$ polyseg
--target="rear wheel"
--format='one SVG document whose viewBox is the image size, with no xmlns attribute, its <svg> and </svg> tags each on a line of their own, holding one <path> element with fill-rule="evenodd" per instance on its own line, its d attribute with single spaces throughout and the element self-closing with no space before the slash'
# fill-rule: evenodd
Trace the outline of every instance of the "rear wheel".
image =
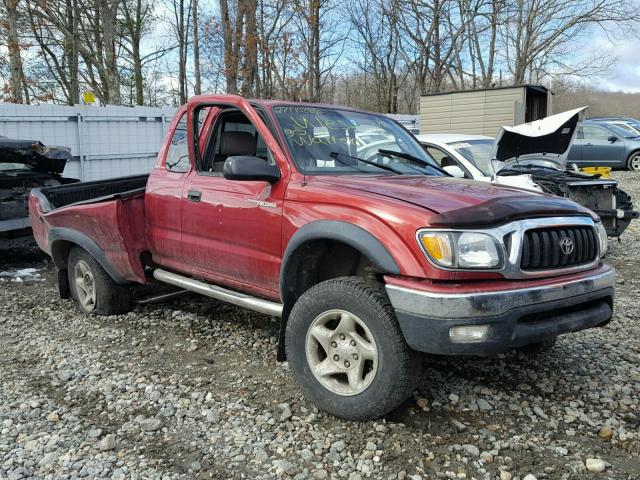
<svg viewBox="0 0 640 480">
<path fill-rule="evenodd" d="M 70 292 L 79 310 L 85 313 L 92 313 L 102 315 L 110 315 L 126 313 L 130 308 L 131 302 L 130 293 L 127 287 L 116 283 L 92 256 L 87 251 L 75 246 L 70 252 L 68 260 L 68 273 Z"/>
<path fill-rule="evenodd" d="M 627 162 L 627 166 L 628 170 L 633 171 L 640 171 L 640 152 L 633 152 L 629 157 Z"/>
<path fill-rule="evenodd" d="M 287 326 L 286 342 L 290 367 L 297 382 L 306 396 L 323 410 L 342 418 L 353 420 L 365 420 L 377 418 L 396 408 L 413 392 L 416 354 L 406 345 L 395 316 L 382 285 L 356 277 L 343 277 L 318 284 L 303 294 L 293 307 Z"/>
</svg>

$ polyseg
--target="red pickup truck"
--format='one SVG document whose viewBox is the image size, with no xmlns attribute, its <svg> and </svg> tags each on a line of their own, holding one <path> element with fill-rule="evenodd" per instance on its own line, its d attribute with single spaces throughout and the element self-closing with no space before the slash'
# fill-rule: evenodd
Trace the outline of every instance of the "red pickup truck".
<svg viewBox="0 0 640 480">
<path fill-rule="evenodd" d="M 603 325 L 611 320 L 614 291 L 614 270 L 601 261 L 606 249 L 606 233 L 597 215 L 569 200 L 450 177 L 406 129 L 384 116 L 341 107 L 270 101 L 254 101 L 228 95 L 194 97 L 175 115 L 150 175 L 35 189 L 30 196 L 31 223 L 38 245 L 51 256 L 57 267 L 61 297 L 74 299 L 80 311 L 105 315 L 125 313 L 133 304 L 129 286 L 159 281 L 281 318 L 279 360 L 288 359 L 293 375 L 306 395 L 320 407 L 340 417 L 363 420 L 378 417 L 401 404 L 413 391 L 417 353 L 488 355 L 516 348 L 540 349 L 550 346 L 557 335 Z"/>
</svg>

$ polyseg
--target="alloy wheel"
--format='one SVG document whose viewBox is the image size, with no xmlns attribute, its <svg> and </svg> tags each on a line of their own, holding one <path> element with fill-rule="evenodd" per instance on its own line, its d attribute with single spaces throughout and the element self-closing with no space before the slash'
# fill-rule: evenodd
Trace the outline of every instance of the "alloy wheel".
<svg viewBox="0 0 640 480">
<path fill-rule="evenodd" d="M 378 366 L 378 352 L 375 340 L 365 322 L 355 315 L 347 311 L 339 309 L 335 309 L 324 312 L 313 320 L 307 332 L 305 347 L 306 359 L 315 378 L 328 390 L 339 395 L 350 396 L 360 394 L 367 389 L 375 377 Z"/>
<path fill-rule="evenodd" d="M 79 260 L 74 267 L 74 279 L 78 300 L 87 312 L 94 309 L 96 305 L 96 291 L 94 277 L 88 264 L 83 260 Z"/>
</svg>

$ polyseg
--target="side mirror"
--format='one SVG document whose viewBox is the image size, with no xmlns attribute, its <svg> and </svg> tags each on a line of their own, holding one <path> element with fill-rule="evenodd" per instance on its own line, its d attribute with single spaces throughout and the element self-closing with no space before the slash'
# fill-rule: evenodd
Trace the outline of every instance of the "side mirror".
<svg viewBox="0 0 640 480">
<path fill-rule="evenodd" d="M 619 139 L 615 136 L 609 136 L 608 139 L 609 142 L 612 143 L 616 142 Z"/>
<path fill-rule="evenodd" d="M 465 175 L 463 171 L 459 166 L 455 165 L 450 165 L 443 167 L 443 169 L 452 176 L 456 178 L 465 178 Z"/>
<path fill-rule="evenodd" d="M 248 181 L 266 181 L 270 183 L 277 181 L 280 177 L 280 173 L 278 169 L 275 165 L 269 165 L 265 159 L 253 156 L 231 156 L 226 159 L 223 168 L 223 177 L 229 180 Z"/>
</svg>

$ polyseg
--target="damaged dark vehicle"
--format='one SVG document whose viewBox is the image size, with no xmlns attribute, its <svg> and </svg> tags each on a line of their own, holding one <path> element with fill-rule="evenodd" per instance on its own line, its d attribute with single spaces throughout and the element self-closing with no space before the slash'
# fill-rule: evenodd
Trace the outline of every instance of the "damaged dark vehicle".
<svg viewBox="0 0 640 480">
<path fill-rule="evenodd" d="M 590 209 L 599 215 L 609 237 L 619 237 L 633 219 L 638 218 L 639 213 L 634 211 L 631 196 L 618 187 L 618 181 L 610 178 L 604 178 L 602 174 L 591 174 L 580 171 L 576 165 L 567 162 L 567 156 L 579 122 L 584 114 L 586 106 L 534 122 L 513 127 L 503 127 L 496 140 L 491 162 L 495 177 L 500 178 L 502 183 L 510 183 L 504 177 L 520 176 L 525 175 L 530 178 L 533 189 L 568 198 Z"/>
<path fill-rule="evenodd" d="M 28 208 L 28 197 L 32 188 L 50 186 L 54 186 L 78 182 L 80 180 L 62 176 L 67 161 L 72 158 L 70 148 L 54 146 L 49 147 L 38 141 L 11 139 L 4 137 L 0 137 L 0 246 L 9 247 L 32 243 L 31 230 Z"/>
</svg>

